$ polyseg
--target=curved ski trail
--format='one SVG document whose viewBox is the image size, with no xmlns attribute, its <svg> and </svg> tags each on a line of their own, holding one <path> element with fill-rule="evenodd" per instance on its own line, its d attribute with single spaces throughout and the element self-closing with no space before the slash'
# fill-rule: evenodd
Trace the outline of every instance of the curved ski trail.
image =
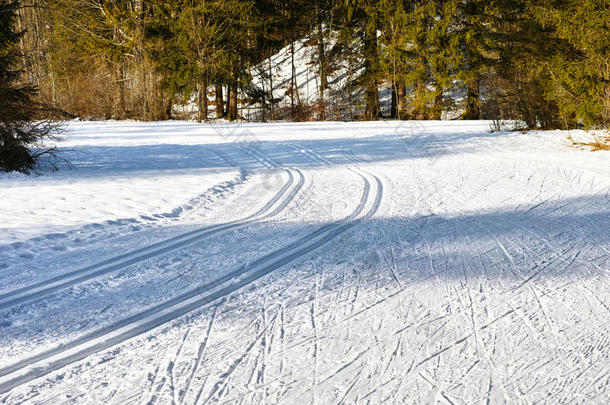
<svg viewBox="0 0 610 405">
<path fill-rule="evenodd" d="M 0 295 L 0 310 L 1 310 L 34 300 L 55 292 L 124 268 L 186 246 L 224 231 L 234 230 L 265 219 L 272 218 L 284 209 L 297 195 L 305 183 L 305 177 L 301 171 L 294 168 L 282 169 L 288 176 L 288 180 L 276 194 L 259 210 L 246 218 L 225 223 L 203 227 L 148 246 L 125 253 L 95 264 L 79 269 L 30 285 Z M 280 168 L 267 157 L 262 158 L 260 156 L 256 158 L 267 167 Z"/>
<path fill-rule="evenodd" d="M 4 367 L 0 369 L 0 393 L 4 393 L 14 388 L 85 358 L 92 354 L 102 351 L 148 331 L 237 291 L 277 269 L 309 254 L 363 221 L 371 218 L 380 207 L 383 196 L 383 184 L 376 176 L 356 170 L 364 182 L 364 187 L 361 200 L 353 213 L 342 220 L 325 225 L 283 248 L 270 253 L 207 284 L 202 285 L 148 309 L 84 335 L 74 340 Z"/>
</svg>

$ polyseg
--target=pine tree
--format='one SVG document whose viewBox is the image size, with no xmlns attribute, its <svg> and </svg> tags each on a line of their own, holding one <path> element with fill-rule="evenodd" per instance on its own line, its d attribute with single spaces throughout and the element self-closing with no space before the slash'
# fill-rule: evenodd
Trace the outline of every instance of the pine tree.
<svg viewBox="0 0 610 405">
<path fill-rule="evenodd" d="M 440 119 L 443 111 L 443 92 L 452 85 L 459 62 L 458 51 L 458 41 L 451 31 L 456 25 L 458 1 L 428 0 L 420 0 L 409 2 L 398 0 L 385 0 L 380 3 L 382 11 L 384 45 L 383 50 L 384 69 L 386 77 L 392 84 L 393 98 L 392 117 L 419 119 Z M 411 89 L 410 106 L 406 107 L 407 89 Z"/>
<path fill-rule="evenodd" d="M 61 109 L 80 117 L 155 119 L 171 118 L 172 104 L 198 101 L 200 121 L 207 119 L 208 90 L 215 89 L 217 118 L 239 119 L 238 105 L 260 105 L 263 118 L 273 117 L 280 83 L 273 80 L 275 70 L 269 58 L 285 46 L 293 48 L 289 61 L 292 71 L 282 96 L 290 99 L 292 119 L 328 118 L 327 107 L 333 103 L 333 117 L 377 119 L 382 116 L 379 95 L 380 87 L 391 87 L 392 97 L 389 117 L 438 120 L 453 102 L 444 97 L 449 89 L 462 88 L 466 95 L 461 118 L 501 117 L 523 121 L 529 127 L 610 125 L 610 75 L 608 67 L 610 43 L 610 7 L 607 0 L 397 0 L 181 0 L 168 2 L 161 0 L 27 0 L 28 12 L 22 11 L 23 26 L 37 28 L 19 42 L 36 49 L 36 57 L 28 57 L 24 64 L 31 82 L 41 87 L 41 97 Z M 296 84 L 294 52 L 302 40 L 314 48 L 311 61 L 318 75 L 318 115 L 301 102 Z M 343 92 L 331 90 L 329 74 L 342 70 L 346 83 Z M 252 75 L 256 75 L 262 85 L 253 85 Z M 44 1 L 46 8 L 29 8 Z"/>
<path fill-rule="evenodd" d="M 464 0 L 459 8 L 458 23 L 456 33 L 460 40 L 460 51 L 462 68 L 457 77 L 466 87 L 466 107 L 461 119 L 474 120 L 481 119 L 481 106 L 480 93 L 481 79 L 483 74 L 493 62 L 491 55 L 493 51 L 493 39 L 490 31 L 491 27 L 488 18 L 491 14 L 490 10 L 492 7 L 491 3 L 485 0 Z"/>
<path fill-rule="evenodd" d="M 495 2 L 493 10 L 494 41 L 497 51 L 497 60 L 493 65 L 493 72 L 487 87 L 488 99 L 486 103 L 489 112 L 498 118 L 516 120 L 524 123 L 527 128 L 550 128 L 560 126 L 557 104 L 548 97 L 549 72 L 546 66 L 550 57 L 561 48 L 561 44 L 551 37 L 551 32 L 540 25 L 527 10 L 524 0 L 503 0 Z"/>
<path fill-rule="evenodd" d="M 587 126 L 598 124 L 610 124 L 610 4 L 605 0 L 584 0 L 576 2 L 567 0 L 553 1 L 546 0 L 542 1 L 528 1 L 527 11 L 546 29 L 550 31 L 550 37 L 559 42 L 554 53 L 548 60 L 547 64 L 549 77 L 548 95 L 559 107 L 564 122 L 578 121 Z"/>
<path fill-rule="evenodd" d="M 17 30 L 18 11 L 20 6 L 18 1 L 0 0 L 0 166 L 0 170 L 7 171 L 18 171 L 27 173 L 34 168 L 39 157 L 46 153 L 52 153 L 54 149 L 44 149 L 43 141 L 52 137 L 57 130 L 57 126 L 48 121 L 40 121 L 41 115 L 47 112 L 35 99 L 37 91 L 33 85 L 23 82 L 22 77 L 23 71 L 19 68 L 23 59 L 23 54 L 19 47 L 19 40 L 25 33 Z"/>
<path fill-rule="evenodd" d="M 459 68 L 460 61 L 459 46 L 460 44 L 459 37 L 453 33 L 456 23 L 456 18 L 461 2 L 454 0 L 433 0 L 431 9 L 432 19 L 432 23 L 428 35 L 428 40 L 430 71 L 431 81 L 434 88 L 433 97 L 433 105 L 431 109 L 430 119 L 440 120 L 445 107 L 444 93 L 446 90 L 454 87 L 454 81 Z"/>
<path fill-rule="evenodd" d="M 379 87 L 382 76 L 379 44 L 378 40 L 379 16 L 379 5 L 376 1 L 370 0 L 363 1 L 347 0 L 340 5 L 339 16 L 341 27 L 337 48 L 330 53 L 341 54 L 351 66 L 347 67 L 350 72 L 361 72 L 348 80 L 346 90 L 351 98 L 355 89 L 360 89 L 364 94 L 364 110 L 360 118 L 367 120 L 376 120 L 380 118 Z M 350 101 L 350 111 L 352 103 Z M 351 110 L 349 115 L 353 115 Z"/>
<path fill-rule="evenodd" d="M 408 27 L 407 21 L 408 17 L 404 0 L 383 0 L 379 3 L 382 35 L 381 39 L 383 46 L 381 54 L 382 68 L 385 77 L 391 85 L 392 96 L 391 101 L 390 117 L 402 119 L 407 118 L 406 97 L 408 77 L 410 71 L 408 61 L 408 37 L 407 33 Z"/>
</svg>

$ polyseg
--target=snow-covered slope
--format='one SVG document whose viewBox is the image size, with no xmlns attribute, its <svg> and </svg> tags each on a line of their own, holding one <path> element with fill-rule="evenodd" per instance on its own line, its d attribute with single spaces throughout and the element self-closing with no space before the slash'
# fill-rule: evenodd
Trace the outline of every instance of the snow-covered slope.
<svg viewBox="0 0 610 405">
<path fill-rule="evenodd" d="M 295 85 L 294 102 L 296 106 L 300 105 L 305 109 L 314 109 L 320 98 L 320 85 L 319 68 L 317 63 L 318 51 L 316 43 L 306 39 L 295 41 L 293 58 L 291 45 L 286 46 L 270 57 L 259 64 L 250 68 L 249 72 L 252 80 L 245 88 L 240 90 L 239 101 L 240 117 L 247 121 L 273 120 L 278 121 L 290 120 L 292 73 L 294 61 Z M 346 61 L 335 61 L 327 76 L 328 86 L 324 93 L 326 105 L 326 119 L 341 120 L 356 120 L 364 109 L 363 93 L 357 88 L 350 88 L 347 83 L 356 79 L 361 72 L 357 69 L 349 69 Z M 176 116 L 189 119 L 197 119 L 197 95 L 193 94 L 186 103 L 174 105 L 173 111 Z M 382 112 L 386 115 L 390 114 L 391 90 L 389 83 L 381 83 L 379 93 Z M 215 102 L 215 89 L 211 86 L 208 90 L 209 118 L 214 120 L 216 108 Z M 264 113 L 262 101 L 253 99 L 253 93 L 264 92 L 266 108 Z M 334 40 L 330 39 L 325 52 L 330 52 L 330 47 Z M 269 101 L 273 94 L 273 103 Z"/>
<path fill-rule="evenodd" d="M 248 69 L 252 81 L 241 90 L 238 99 L 240 119 L 251 122 L 272 121 L 310 121 L 319 120 L 317 109 L 320 98 L 320 83 L 317 42 L 306 38 L 294 42 L 294 58 L 291 45 L 286 46 L 270 57 L 259 64 Z M 333 61 L 327 72 L 327 87 L 324 93 L 325 113 L 324 120 L 341 121 L 352 121 L 360 118 L 364 110 L 364 92 L 354 83 L 363 71 L 362 63 L 350 61 L 338 59 Z M 458 119 L 463 111 L 465 89 L 456 81 L 453 88 L 445 90 L 445 109 L 442 118 L 446 120 Z M 189 100 L 185 103 L 174 105 L 173 111 L 177 118 L 197 120 L 197 94 L 192 94 Z M 392 84 L 388 81 L 379 82 L 379 98 L 382 117 L 389 117 L 391 113 Z M 212 121 L 216 121 L 215 88 L 211 86 L 208 90 L 208 116 Z M 296 92 L 291 98 L 291 93 L 293 62 Z M 326 52 L 330 52 L 335 40 L 327 37 Z M 291 115 L 291 106 L 293 100 L 297 110 L 295 120 Z M 265 109 L 259 95 L 262 91 L 265 95 Z M 272 93 L 274 102 L 269 102 Z"/>
<path fill-rule="evenodd" d="M 288 108 L 291 104 L 290 92 L 293 64 L 294 59 L 294 68 L 296 91 L 294 95 L 294 103 L 309 106 L 313 106 L 320 101 L 320 83 L 317 42 L 306 39 L 294 42 L 294 58 L 292 56 L 292 46 L 288 45 L 269 58 L 251 70 L 252 80 L 252 85 L 270 94 L 273 87 L 274 108 L 277 112 L 275 116 L 275 120 L 290 119 Z M 343 120 L 357 119 L 364 109 L 363 92 L 351 84 L 362 73 L 360 68 L 349 68 L 349 63 L 344 60 L 333 61 L 332 66 L 327 73 L 328 88 L 324 92 L 324 98 L 326 106 L 326 119 Z M 379 89 L 380 105 L 384 114 L 389 115 L 391 107 L 391 88 L 389 83 L 381 83 Z M 252 120 L 261 118 L 260 103 L 248 106 L 241 106 L 246 110 L 244 117 L 250 115 Z M 329 53 L 334 42 L 334 38 L 327 38 L 326 52 Z M 266 118 L 270 119 L 269 111 Z M 352 65 L 358 64 L 351 61 Z"/>
<path fill-rule="evenodd" d="M 490 133 L 488 122 L 409 122 L 206 125 L 178 122 L 144 123 L 72 123 L 64 148 L 74 167 L 36 177 L 1 174 L 0 182 L 0 403 L 330 403 L 601 403 L 610 402 L 610 153 L 574 148 L 563 132 Z M 590 135 L 572 133 L 580 141 Z"/>
</svg>

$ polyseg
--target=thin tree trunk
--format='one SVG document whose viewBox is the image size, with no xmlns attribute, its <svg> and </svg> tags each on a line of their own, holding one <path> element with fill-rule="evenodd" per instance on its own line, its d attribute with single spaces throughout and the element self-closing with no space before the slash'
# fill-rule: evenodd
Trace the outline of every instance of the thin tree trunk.
<svg viewBox="0 0 610 405">
<path fill-rule="evenodd" d="M 295 116 L 295 104 L 294 100 L 295 86 L 295 76 L 296 76 L 294 55 L 295 51 L 294 41 L 295 43 L 294 35 L 293 6 L 293 0 L 289 0 L 289 10 L 290 32 L 291 66 L 291 80 L 290 91 L 291 113 L 291 119 L 294 120 Z"/>
<path fill-rule="evenodd" d="M 116 83 L 118 91 L 118 106 L 117 117 L 120 119 L 124 119 L 126 115 L 126 106 L 125 85 L 124 81 L 123 66 L 119 65 L 116 72 Z"/>
<path fill-rule="evenodd" d="M 146 121 L 153 117 L 159 117 L 161 108 L 159 107 L 162 105 L 161 96 L 158 84 L 158 80 L 157 75 L 152 71 L 149 76 L 151 92 L 151 98 L 147 98 L 143 100 L 144 114 Z"/>
<path fill-rule="evenodd" d="M 350 121 L 354 121 L 353 103 L 352 90 L 352 75 L 353 77 L 351 60 L 348 60 L 347 66 L 346 88 L 348 95 L 349 118 Z"/>
<path fill-rule="evenodd" d="M 432 114 L 432 119 L 435 120 L 441 120 L 442 118 L 443 106 L 443 92 L 442 88 L 437 88 L 436 93 L 434 101 L 434 106 Z"/>
<path fill-rule="evenodd" d="M 481 118 L 480 101 L 480 91 L 479 78 L 477 77 L 467 82 L 467 95 L 466 108 L 465 112 L 462 117 L 462 119 L 467 120 L 478 120 Z"/>
<path fill-rule="evenodd" d="M 229 113 L 230 109 L 231 89 L 231 86 L 227 84 L 226 91 L 225 112 L 224 116 L 228 116 L 230 112 Z"/>
<path fill-rule="evenodd" d="M 204 79 L 199 83 L 198 88 L 198 122 L 200 123 L 203 121 L 208 121 L 208 113 L 207 84 L 207 79 Z"/>
<path fill-rule="evenodd" d="M 270 108 L 270 112 L 271 120 L 275 120 L 274 103 L 273 81 L 273 75 L 271 62 L 271 58 L 270 56 L 268 60 L 269 76 L 269 84 L 270 88 L 269 90 L 270 96 L 270 100 L 269 104 Z"/>
<path fill-rule="evenodd" d="M 201 123 L 203 118 L 203 93 L 202 95 L 203 89 L 202 91 L 203 86 L 200 82 L 197 86 L 198 105 L 197 118 L 198 123 Z"/>
<path fill-rule="evenodd" d="M 220 84 L 216 84 L 215 87 L 215 96 L 216 114 L 216 118 L 221 119 L 224 115 L 224 107 L 223 90 L 223 86 Z"/>
<path fill-rule="evenodd" d="M 265 82 L 264 71 L 262 68 L 261 71 L 260 77 L 262 90 L 261 93 L 261 118 L 262 122 L 267 122 L 267 113 L 266 115 L 267 105 L 266 95 Z M 250 108 L 248 108 L 248 121 L 250 121 Z"/>
<path fill-rule="evenodd" d="M 295 79 L 296 74 L 294 52 L 295 52 L 294 41 L 295 40 L 291 40 L 291 86 L 290 90 L 291 112 L 291 119 L 294 120 L 295 116 L 295 98 L 294 100 L 296 90 Z"/>
<path fill-rule="evenodd" d="M 403 83 L 399 83 L 397 86 L 397 115 L 398 119 L 404 119 L 406 115 L 406 87 Z"/>
<path fill-rule="evenodd" d="M 319 102 L 320 120 L 326 120 L 325 111 L 326 110 L 324 93 L 328 86 L 326 70 L 327 69 L 326 64 L 325 46 L 324 37 L 324 32 L 321 17 L 318 20 L 318 36 L 317 41 L 318 51 L 319 73 L 320 80 L 319 97 Z"/>
<path fill-rule="evenodd" d="M 228 119 L 231 121 L 238 119 L 238 90 L 237 83 L 233 83 L 230 87 L 230 94 L 228 110 Z"/>
<path fill-rule="evenodd" d="M 391 104 L 391 108 L 390 117 L 395 120 L 398 116 L 398 93 L 397 84 L 396 82 L 392 82 Z"/>
<path fill-rule="evenodd" d="M 365 60 L 364 64 L 365 68 L 365 111 L 364 120 L 379 120 L 379 114 L 378 74 L 377 36 L 377 29 L 375 21 L 371 18 L 367 23 L 364 32 L 364 56 Z"/>
<path fill-rule="evenodd" d="M 56 89 L 55 76 L 53 65 L 51 59 L 52 58 L 47 58 L 48 63 L 49 75 L 51 89 L 51 94 L 52 104 L 54 108 L 58 108 L 59 107 L 58 102 Z"/>
<path fill-rule="evenodd" d="M 203 82 L 202 97 L 203 95 L 203 118 L 206 123 L 208 120 L 209 115 L 208 96 L 208 88 L 209 84 L 207 76 L 206 76 Z"/>
</svg>

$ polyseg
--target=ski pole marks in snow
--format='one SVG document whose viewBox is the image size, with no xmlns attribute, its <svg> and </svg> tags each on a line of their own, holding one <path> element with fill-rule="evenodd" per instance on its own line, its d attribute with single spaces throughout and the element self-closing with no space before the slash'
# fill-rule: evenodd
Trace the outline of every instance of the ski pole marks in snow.
<svg viewBox="0 0 610 405">
<path fill-rule="evenodd" d="M 607 403 L 610 398 L 610 322 L 608 272 L 610 268 L 610 169 L 607 156 L 564 148 L 560 133 L 488 134 L 489 123 L 423 123 L 406 136 L 400 123 L 243 125 L 237 133 L 219 134 L 216 129 L 190 124 L 160 124 L 154 139 L 162 150 L 163 130 L 189 135 L 176 139 L 195 150 L 203 146 L 226 157 L 201 162 L 201 166 L 226 165 L 244 170 L 249 176 L 225 201 L 209 206 L 214 217 L 235 220 L 259 209 L 285 184 L 291 184 L 266 218 L 166 252 L 41 297 L 34 302 L 0 310 L 0 341 L 5 362 L 3 371 L 4 403 L 33 402 L 137 403 L 144 400 L 159 403 L 243 402 L 247 403 L 354 402 L 458 403 L 549 402 Z M 77 260 L 78 251 L 47 256 L 46 280 L 65 273 L 64 259 Z M 161 224 L 143 232 L 149 243 L 126 236 L 121 240 L 137 249 L 153 245 L 165 230 Z M 10 264 L 1 277 L 10 279 L 22 262 Z M 174 237 L 194 230 L 186 226 L 173 232 Z M 358 215 L 342 220 L 345 208 Z M 96 255 L 106 261 L 115 255 Z M 178 277 L 184 269 L 190 277 Z"/>
</svg>

